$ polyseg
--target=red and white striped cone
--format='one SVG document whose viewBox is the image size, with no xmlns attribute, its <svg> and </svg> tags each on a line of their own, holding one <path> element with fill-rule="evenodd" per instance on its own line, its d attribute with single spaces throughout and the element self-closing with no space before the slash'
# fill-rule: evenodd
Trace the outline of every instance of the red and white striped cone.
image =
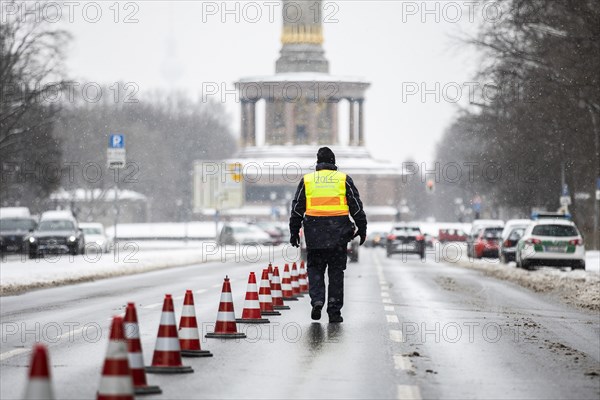
<svg viewBox="0 0 600 400">
<path fill-rule="evenodd" d="M 179 373 L 191 373 L 195 371 L 189 366 L 183 366 L 182 361 L 174 308 L 172 296 L 166 293 L 164 301 L 163 307 L 152 364 L 151 366 L 146 367 L 146 372 L 151 373 L 164 373 L 168 374 Z"/>
<path fill-rule="evenodd" d="M 124 320 L 124 333 L 127 341 L 129 366 L 133 382 L 135 394 L 141 395 L 148 394 L 160 394 L 162 391 L 159 386 L 152 386 L 147 384 L 146 373 L 145 374 L 143 355 L 136 309 L 135 304 L 131 302 L 127 304 Z"/>
<path fill-rule="evenodd" d="M 134 400 L 134 389 L 133 382 L 129 366 L 127 344 L 125 337 L 124 330 L 123 317 L 119 316 L 114 316 L 113 318 L 107 352 L 103 368 L 99 389 L 97 395 L 97 400 Z"/>
<path fill-rule="evenodd" d="M 256 280 L 255 273 L 250 271 L 248 282 L 244 308 L 241 318 L 236 319 L 237 322 L 244 323 L 250 323 L 254 324 L 263 323 L 269 323 L 269 320 L 261 317 L 261 310 L 260 306 Z"/>
<path fill-rule="evenodd" d="M 299 275 L 296 262 L 295 261 L 292 265 L 291 274 L 291 278 L 292 292 L 294 297 L 305 297 L 301 294 L 299 280 Z"/>
<path fill-rule="evenodd" d="M 205 338 L 214 338 L 233 339 L 246 338 L 246 334 L 237 332 L 237 327 L 235 317 L 234 306 L 232 298 L 231 288 L 229 278 L 226 276 L 224 280 L 215 328 L 214 332 L 205 334 Z"/>
<path fill-rule="evenodd" d="M 304 265 L 304 261 L 301 261 L 299 269 L 299 278 L 300 292 L 304 294 L 304 293 L 308 293 L 308 289 L 307 272 Z"/>
<path fill-rule="evenodd" d="M 271 291 L 273 306 L 274 310 L 289 310 L 291 307 L 284 305 L 282 295 L 281 285 L 280 280 L 279 271 L 278 267 L 274 267 L 273 272 L 273 276 L 271 282 Z"/>
<path fill-rule="evenodd" d="M 281 313 L 274 310 L 273 305 L 270 284 L 268 277 L 268 269 L 263 269 L 261 278 L 261 282 L 259 290 L 259 302 L 261 315 L 281 315 Z"/>
<path fill-rule="evenodd" d="M 307 288 L 306 291 L 308 294 L 310 287 L 310 281 L 309 283 L 307 268 L 305 268 L 305 262 L 306 261 L 302 260 L 300 265 L 303 270 L 304 268 L 304 275 L 306 280 L 306 284 Z"/>
<path fill-rule="evenodd" d="M 179 327 L 179 339 L 181 350 L 181 355 L 184 357 L 212 357 L 211 351 L 203 350 L 201 348 L 194 303 L 193 292 L 190 290 L 186 290 Z"/>
<path fill-rule="evenodd" d="M 33 349 L 29 371 L 29 379 L 26 388 L 24 398 L 26 400 L 34 400 L 43 399 L 54 400 L 54 396 L 50 373 L 48 355 L 46 346 L 42 344 L 36 344 Z"/>
<path fill-rule="evenodd" d="M 289 267 L 290 266 L 286 263 L 284 267 L 283 275 L 281 284 L 282 290 L 282 297 L 284 301 L 297 301 L 298 299 L 293 294 L 292 282 Z"/>
<path fill-rule="evenodd" d="M 268 278 L 270 283 L 272 282 L 273 274 L 273 270 L 272 263 L 269 263 L 268 268 Z"/>
</svg>

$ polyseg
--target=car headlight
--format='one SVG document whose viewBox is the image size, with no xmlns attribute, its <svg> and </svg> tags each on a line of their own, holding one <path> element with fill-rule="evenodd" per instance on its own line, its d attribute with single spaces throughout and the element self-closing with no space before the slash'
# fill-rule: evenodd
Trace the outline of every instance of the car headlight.
<svg viewBox="0 0 600 400">
<path fill-rule="evenodd" d="M 75 236 L 71 236 L 68 238 L 69 242 L 74 242 L 76 241 L 76 237 Z"/>
<path fill-rule="evenodd" d="M 36 241 L 35 237 L 30 237 L 29 240 L 30 243 L 34 243 Z"/>
</svg>

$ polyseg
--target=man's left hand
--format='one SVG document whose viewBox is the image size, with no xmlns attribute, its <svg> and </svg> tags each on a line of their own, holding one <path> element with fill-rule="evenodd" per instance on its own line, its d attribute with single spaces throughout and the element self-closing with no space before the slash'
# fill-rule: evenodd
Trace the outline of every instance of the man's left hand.
<svg viewBox="0 0 600 400">
<path fill-rule="evenodd" d="M 360 244 L 358 245 L 363 245 L 366 239 L 366 232 L 364 232 L 358 231 L 354 236 L 354 238 L 358 236 L 360 236 Z"/>
</svg>

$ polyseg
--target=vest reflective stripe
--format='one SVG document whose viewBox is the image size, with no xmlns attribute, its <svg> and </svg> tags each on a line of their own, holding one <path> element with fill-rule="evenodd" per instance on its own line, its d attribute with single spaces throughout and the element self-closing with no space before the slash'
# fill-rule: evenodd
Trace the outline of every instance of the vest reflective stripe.
<svg viewBox="0 0 600 400">
<path fill-rule="evenodd" d="M 311 216 L 341 216 L 350 214 L 346 198 L 346 175 L 338 171 L 326 170 L 319 170 L 304 176 L 304 182 L 306 197 L 306 215 Z"/>
</svg>

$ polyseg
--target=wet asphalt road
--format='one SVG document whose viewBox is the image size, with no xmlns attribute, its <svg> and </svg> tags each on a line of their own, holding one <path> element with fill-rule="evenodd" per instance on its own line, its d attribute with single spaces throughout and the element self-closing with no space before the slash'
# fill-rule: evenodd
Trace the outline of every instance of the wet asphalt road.
<svg viewBox="0 0 600 400">
<path fill-rule="evenodd" d="M 346 273 L 346 304 L 343 310 L 345 321 L 342 325 L 328 325 L 326 313 L 319 323 L 311 322 L 308 297 L 289 304 L 292 309 L 272 318 L 269 325 L 237 325 L 249 338 L 238 341 L 203 339 L 202 346 L 214 354 L 214 358 L 184 359 L 184 364 L 192 365 L 196 373 L 173 376 L 148 375 L 149 383 L 161 385 L 163 395 L 151 398 L 180 399 L 205 398 L 430 398 L 599 398 L 600 388 L 600 323 L 598 315 L 568 308 L 551 299 L 509 283 L 485 277 L 481 273 L 429 260 L 423 263 L 415 256 L 386 258 L 383 249 L 363 249 L 358 264 L 349 264 Z M 248 273 L 265 267 L 266 261 L 253 264 L 229 261 L 222 263 L 210 263 L 33 292 L 17 296 L 0 298 L 2 341 L 0 348 L 0 399 L 17 399 L 23 394 L 31 344 L 38 338 L 49 344 L 55 392 L 59 398 L 95 398 L 106 348 L 110 315 L 123 313 L 126 301 L 136 301 L 146 365 L 151 361 L 164 293 L 175 295 L 176 312 L 179 317 L 185 289 L 194 289 L 197 315 L 204 331 L 211 330 L 216 316 L 223 276 L 231 276 L 236 315 L 241 315 Z"/>
</svg>

